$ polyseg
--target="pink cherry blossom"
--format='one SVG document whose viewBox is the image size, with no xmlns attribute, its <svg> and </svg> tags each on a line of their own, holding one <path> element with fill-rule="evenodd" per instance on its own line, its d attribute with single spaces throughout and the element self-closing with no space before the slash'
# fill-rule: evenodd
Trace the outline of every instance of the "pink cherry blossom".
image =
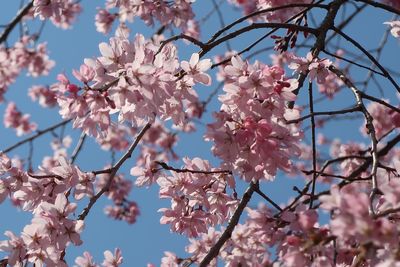
<svg viewBox="0 0 400 267">
<path fill-rule="evenodd" d="M 30 115 L 28 114 L 22 114 L 18 109 L 15 103 L 14 102 L 10 102 L 7 106 L 4 116 L 4 126 L 7 128 L 14 128 L 17 132 L 17 136 L 20 136 L 24 134 L 28 134 L 35 130 L 38 126 L 34 123 L 29 122 Z"/>
<path fill-rule="evenodd" d="M 181 64 L 182 69 L 188 73 L 191 78 L 196 82 L 198 82 L 206 85 L 210 85 L 211 83 L 211 77 L 207 74 L 203 72 L 207 71 L 210 68 L 212 64 L 210 59 L 206 59 L 202 60 L 199 59 L 199 54 L 195 53 L 194 52 L 191 57 L 189 62 L 185 61 L 182 61 Z"/>
<path fill-rule="evenodd" d="M 156 180 L 160 187 L 160 198 L 164 198 L 171 199 L 171 209 L 163 208 L 159 210 L 163 215 L 160 221 L 163 224 L 170 224 L 172 231 L 186 234 L 189 237 L 195 237 L 202 233 L 206 232 L 207 225 L 214 225 L 226 221 L 237 203 L 236 199 L 226 192 L 226 185 L 233 186 L 232 182 L 228 183 L 230 174 L 207 174 L 186 172 L 178 173 L 171 171 L 172 176 L 161 176 Z M 196 157 L 192 160 L 185 158 L 185 169 L 197 171 L 213 171 L 208 162 Z"/>
<path fill-rule="evenodd" d="M 89 252 L 85 251 L 83 254 L 83 257 L 80 256 L 75 259 L 76 266 L 81 267 L 98 267 L 98 265 L 93 261 L 93 257 L 92 256 Z"/>
<path fill-rule="evenodd" d="M 38 101 L 39 104 L 43 107 L 53 107 L 57 104 L 56 95 L 55 93 L 48 88 L 44 86 L 33 86 L 29 89 L 29 93 L 28 94 L 32 100 L 33 101 Z"/>
<path fill-rule="evenodd" d="M 393 36 L 397 38 L 400 38 L 400 21 L 393 21 L 389 22 L 385 22 L 384 24 L 386 24 L 390 26 L 391 27 L 391 31 L 390 31 Z"/>
<path fill-rule="evenodd" d="M 123 256 L 122 258 L 121 250 L 118 248 L 117 247 L 114 251 L 114 255 L 112 252 L 108 250 L 104 252 L 104 256 L 105 258 L 102 264 L 102 266 L 107 267 L 117 267 L 121 265 L 123 261 Z"/>
</svg>

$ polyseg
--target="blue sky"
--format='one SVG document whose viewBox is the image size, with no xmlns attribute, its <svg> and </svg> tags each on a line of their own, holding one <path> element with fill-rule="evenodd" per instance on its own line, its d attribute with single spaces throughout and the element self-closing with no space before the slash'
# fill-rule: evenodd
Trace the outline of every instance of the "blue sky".
<svg viewBox="0 0 400 267">
<path fill-rule="evenodd" d="M 125 266 L 143 266 L 150 262 L 159 264 L 164 251 L 172 251 L 184 257 L 184 246 L 188 244 L 186 238 L 169 232 L 169 226 L 159 224 L 160 214 L 157 209 L 169 206 L 169 201 L 158 200 L 158 185 L 148 188 L 134 188 L 131 197 L 138 203 L 141 213 L 136 224 L 132 225 L 110 219 L 104 215 L 103 208 L 109 201 L 103 198 L 97 203 L 86 220 L 86 228 L 82 236 L 84 243 L 81 247 L 70 247 L 67 253 L 67 261 L 71 265 L 76 257 L 89 250 L 99 264 L 103 258 L 102 253 L 108 249 L 113 251 L 115 247 L 120 247 L 124 257 Z M 32 114 L 32 120 L 38 123 L 39 129 L 47 127 L 61 120 L 56 109 L 44 110 L 36 103 L 32 103 L 27 94 L 28 88 L 35 84 L 52 84 L 56 79 L 57 73 L 64 72 L 71 78 L 71 69 L 78 69 L 84 58 L 98 56 L 98 44 L 108 40 L 109 36 L 105 36 L 95 31 L 94 20 L 96 9 L 103 1 L 91 1 L 83 0 L 82 5 L 84 10 L 71 30 L 64 31 L 47 22 L 40 40 L 48 42 L 50 57 L 56 61 L 56 66 L 48 76 L 35 79 L 28 77 L 23 73 L 6 95 L 6 99 L 16 102 L 22 112 Z M 381 23 L 390 19 L 388 15 L 369 8 L 364 15 L 357 17 L 346 32 L 368 47 L 374 47 L 379 41 L 386 26 Z M 176 151 L 181 156 L 209 158 L 213 164 L 218 165 L 218 160 L 212 157 L 210 150 L 211 144 L 203 141 L 204 126 L 198 125 L 199 133 L 192 135 L 182 135 Z M 18 234 L 31 219 L 31 215 L 12 208 L 8 201 L 0 205 L 0 213 L 3 214 L 0 229 L 0 234 L 9 229 Z M 77 164 L 84 170 L 98 169 L 110 162 L 110 154 L 101 150 L 92 140 L 85 144 L 85 151 L 78 157 Z M 291 188 L 295 185 L 301 186 L 304 182 L 299 179 L 288 179 L 279 175 L 276 182 L 262 184 L 263 191 L 278 203 L 285 203 L 293 193 Z M 361 121 L 341 121 L 337 124 L 328 124 L 324 132 L 329 138 L 338 137 L 344 140 L 363 140 L 359 133 Z M 394 38 L 390 38 L 387 50 L 382 56 L 382 63 L 399 70 L 399 61 L 398 44 Z M 343 91 L 336 102 L 325 101 L 315 106 L 317 110 L 329 110 L 349 106 L 353 101 L 352 95 Z M 42 157 L 51 153 L 48 134 L 34 142 L 34 167 L 39 165 Z M 0 24 L 6 24 L 14 16 L 19 5 L 19 1 L 9 0 L 3 2 L 0 11 Z M 230 43 L 236 51 L 245 47 L 258 37 L 266 33 L 264 29 L 240 37 Z M 218 17 L 214 14 L 202 27 L 202 40 L 207 40 L 219 27 Z M 0 150 L 19 140 L 11 129 L 5 129 L 1 123 Z M 201 18 L 212 9 L 212 2 L 199 0 L 194 5 L 197 19 Z M 158 28 L 148 28 L 137 18 L 132 27 L 132 36 L 136 33 L 141 33 L 148 37 Z M 180 58 L 188 60 L 193 52 L 197 52 L 197 47 L 178 42 Z M 241 13 L 225 3 L 222 8 L 225 21 L 230 22 L 238 18 Z M 385 97 L 396 103 L 396 98 L 389 84 L 385 82 Z M 216 81 L 212 87 L 199 87 L 198 92 L 204 99 L 217 85 Z M 77 142 L 80 133 L 68 125 L 65 130 Z M 135 159 L 130 159 L 121 171 L 128 175 Z M 12 154 L 27 155 L 28 146 L 23 146 Z M 210 112 L 219 109 L 218 101 L 215 97 L 209 108 Z M 209 56 L 224 53 L 227 47 L 222 45 L 215 50 Z M 270 59 L 266 52 L 258 56 L 259 60 L 269 63 Z M 9 44 L 13 43 L 19 35 L 17 30 L 10 36 Z M 362 71 L 354 71 L 355 78 L 362 78 L 366 74 Z M 272 45 L 269 39 L 256 48 L 260 48 Z M 370 93 L 379 96 L 379 91 L 372 87 Z M 256 206 L 260 198 L 255 197 L 251 205 Z M 299 100 L 304 102 L 305 96 L 304 89 Z M 0 106 L 0 113 L 7 106 L 3 102 Z M 243 192 L 244 185 L 239 183 L 239 192 Z M 209 112 L 206 116 L 206 122 L 210 121 L 211 117 Z M 315 12 L 316 17 L 323 15 Z M 173 165 L 179 166 L 180 162 Z"/>
</svg>

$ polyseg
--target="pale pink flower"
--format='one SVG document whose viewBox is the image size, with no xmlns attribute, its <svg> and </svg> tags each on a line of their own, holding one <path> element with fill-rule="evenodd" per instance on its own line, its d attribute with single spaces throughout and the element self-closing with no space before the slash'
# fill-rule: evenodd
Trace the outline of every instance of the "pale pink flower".
<svg viewBox="0 0 400 267">
<path fill-rule="evenodd" d="M 35 123 L 30 123 L 29 121 L 30 115 L 28 114 L 22 114 L 18 109 L 15 103 L 14 102 L 10 102 L 7 106 L 7 107 L 4 114 L 4 124 L 6 128 L 12 128 L 16 129 L 17 133 L 17 136 L 21 136 L 21 135 L 30 133 L 35 130 L 36 130 L 37 126 Z"/>
<path fill-rule="evenodd" d="M 111 14 L 110 12 L 105 9 L 103 9 L 99 8 L 95 17 L 95 23 L 97 31 L 105 34 L 109 32 L 111 29 L 112 25 L 114 21 L 117 17 L 115 14 Z"/>
<path fill-rule="evenodd" d="M 161 267 L 177 267 L 179 266 L 178 262 L 178 258 L 174 253 L 166 251 L 164 254 L 165 255 L 161 260 Z"/>
<path fill-rule="evenodd" d="M 89 252 L 85 251 L 83 254 L 83 258 L 82 256 L 77 257 L 75 260 L 76 266 L 79 267 L 98 267 L 98 266 L 94 261 L 92 256 Z"/>
<path fill-rule="evenodd" d="M 7 230 L 4 234 L 9 238 L 9 240 L 3 241 L 0 242 L 0 251 L 1 251 L 9 253 L 7 258 L 9 266 L 18 266 L 22 265 L 24 259 L 25 259 L 27 251 L 26 250 L 25 244 L 22 238 L 17 236 L 12 232 Z"/>
<path fill-rule="evenodd" d="M 208 74 L 204 73 L 211 67 L 212 63 L 210 59 L 206 59 L 200 60 L 199 58 L 199 54 L 197 53 L 193 53 L 191 57 L 189 62 L 185 61 L 182 61 L 181 64 L 182 69 L 189 74 L 189 76 L 193 78 L 195 82 L 201 83 L 206 85 L 210 85 L 211 83 L 211 78 Z"/>
<path fill-rule="evenodd" d="M 40 86 L 32 86 L 29 90 L 28 94 L 32 100 L 33 101 L 38 101 L 41 106 L 44 107 L 53 107 L 57 104 L 56 95 L 53 91 L 48 88 L 49 87 L 38 85 Z"/>
<path fill-rule="evenodd" d="M 107 267 L 117 267 L 121 265 L 123 261 L 123 256 L 122 258 L 121 250 L 118 248 L 117 247 L 114 251 L 114 255 L 111 251 L 108 250 L 104 252 L 104 258 L 105 258 L 102 264 L 102 266 Z"/>
<path fill-rule="evenodd" d="M 76 79 L 86 84 L 92 81 L 95 75 L 95 71 L 92 68 L 85 64 L 82 64 L 80 67 L 79 71 L 75 70 L 72 71 L 72 72 Z"/>
</svg>

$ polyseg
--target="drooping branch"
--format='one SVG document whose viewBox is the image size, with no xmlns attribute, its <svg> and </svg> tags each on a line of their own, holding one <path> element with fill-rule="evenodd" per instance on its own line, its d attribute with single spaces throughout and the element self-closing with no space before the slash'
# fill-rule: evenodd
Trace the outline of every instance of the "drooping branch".
<svg viewBox="0 0 400 267">
<path fill-rule="evenodd" d="M 258 29 L 266 28 L 287 29 L 294 31 L 304 32 L 312 34 L 316 36 L 320 33 L 316 29 L 304 26 L 288 23 L 254 23 L 239 29 L 211 42 L 205 44 L 205 46 L 199 54 L 200 56 L 204 56 L 207 53 L 213 48 L 224 42 L 239 36 L 244 33 L 250 32 L 251 30 Z"/>
<path fill-rule="evenodd" d="M 352 65 L 357 66 L 361 68 L 369 70 L 372 74 L 373 73 L 377 74 L 381 76 L 385 76 L 384 74 L 373 69 L 371 67 L 365 66 L 356 62 L 357 61 L 351 60 L 346 58 L 335 54 L 330 52 L 325 49 L 323 51 L 324 53 L 333 57 L 347 62 L 351 64 Z"/>
</svg>

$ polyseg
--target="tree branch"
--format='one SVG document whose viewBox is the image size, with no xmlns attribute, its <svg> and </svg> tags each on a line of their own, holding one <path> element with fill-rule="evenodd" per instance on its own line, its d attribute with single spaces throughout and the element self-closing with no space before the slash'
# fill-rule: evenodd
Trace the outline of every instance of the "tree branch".
<svg viewBox="0 0 400 267">
<path fill-rule="evenodd" d="M 0 37 L 0 44 L 6 41 L 8 36 L 12 31 L 14 28 L 22 19 L 29 11 L 33 6 L 33 0 L 32 0 L 22 9 L 18 12 L 16 16 L 5 28 Z"/>
<path fill-rule="evenodd" d="M 7 148 L 2 151 L 3 153 L 7 153 L 24 144 L 32 141 L 38 137 L 48 132 L 50 132 L 56 129 L 69 123 L 72 119 L 68 119 L 42 130 L 38 130 L 36 134 L 32 136 L 20 141 L 17 143 Z"/>
<path fill-rule="evenodd" d="M 141 131 L 137 136 L 135 140 L 131 145 L 127 151 L 110 170 L 109 173 L 109 178 L 107 184 L 95 195 L 91 198 L 87 206 L 83 209 L 82 213 L 78 216 L 78 220 L 84 220 L 89 213 L 92 207 L 96 202 L 109 188 L 110 187 L 113 180 L 118 171 L 125 161 L 130 158 L 133 152 L 146 132 L 151 126 L 150 122 L 144 126 L 144 127 Z"/>
<path fill-rule="evenodd" d="M 220 250 L 227 240 L 229 240 L 236 225 L 238 224 L 240 217 L 251 198 L 254 192 L 258 187 L 258 182 L 251 182 L 249 186 L 243 196 L 237 208 L 231 218 L 229 222 L 227 227 L 219 239 L 214 246 L 212 246 L 208 253 L 203 259 L 199 265 L 199 267 L 207 267 L 214 258 L 218 256 Z"/>
</svg>

